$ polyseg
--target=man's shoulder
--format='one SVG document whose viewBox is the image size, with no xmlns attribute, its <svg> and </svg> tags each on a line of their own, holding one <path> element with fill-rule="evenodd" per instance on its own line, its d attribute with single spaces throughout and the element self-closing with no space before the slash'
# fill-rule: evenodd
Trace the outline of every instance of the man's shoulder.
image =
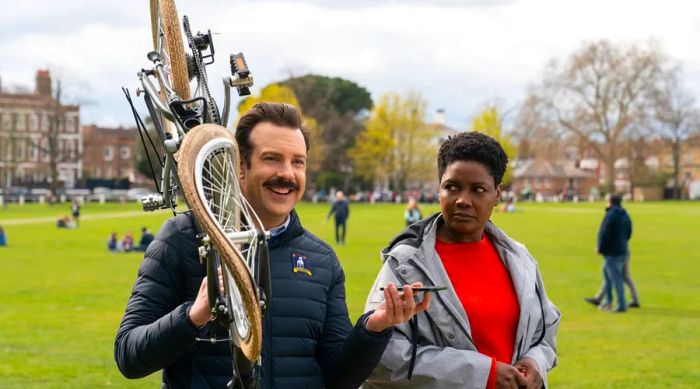
<svg viewBox="0 0 700 389">
<path fill-rule="evenodd" d="M 302 234 L 297 237 L 293 245 L 308 251 L 323 255 L 330 258 L 336 259 L 336 255 L 334 251 L 330 245 L 314 234 L 308 230 L 304 229 Z"/>
<path fill-rule="evenodd" d="M 193 217 L 188 213 L 182 213 L 166 220 L 161 226 L 155 238 L 155 239 L 169 243 L 179 242 L 183 240 L 194 240 L 196 235 L 196 230 Z"/>
</svg>

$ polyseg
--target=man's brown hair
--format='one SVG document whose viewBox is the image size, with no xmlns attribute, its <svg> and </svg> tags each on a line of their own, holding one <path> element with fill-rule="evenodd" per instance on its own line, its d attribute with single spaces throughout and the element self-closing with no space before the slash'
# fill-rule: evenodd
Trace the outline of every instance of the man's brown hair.
<svg viewBox="0 0 700 389">
<path fill-rule="evenodd" d="M 309 141 L 308 132 L 305 130 L 302 115 L 298 108 L 290 104 L 285 103 L 265 102 L 260 102 L 256 104 L 240 118 L 236 127 L 235 137 L 238 145 L 241 156 L 247 167 L 250 167 L 252 151 L 253 146 L 250 141 L 250 135 L 254 127 L 258 124 L 264 122 L 268 122 L 278 126 L 285 127 L 294 130 L 299 129 L 302 133 L 305 143 L 307 153 L 309 149 Z"/>
</svg>

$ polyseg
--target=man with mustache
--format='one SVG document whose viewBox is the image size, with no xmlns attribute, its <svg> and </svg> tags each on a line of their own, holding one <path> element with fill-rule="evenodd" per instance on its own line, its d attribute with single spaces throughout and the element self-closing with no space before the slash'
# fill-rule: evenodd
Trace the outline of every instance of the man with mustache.
<svg viewBox="0 0 700 389">
<path fill-rule="evenodd" d="M 263 320 L 262 383 L 264 388 L 356 388 L 372 373 L 390 339 L 393 325 L 408 321 L 415 313 L 425 310 L 431 304 L 429 295 L 416 305 L 410 285 L 404 285 L 402 295 L 392 283 L 386 286 L 384 294 L 386 303 L 360 317 L 353 328 L 350 321 L 345 300 L 344 274 L 338 259 L 330 246 L 303 228 L 294 207 L 304 194 L 309 143 L 299 110 L 289 104 L 258 103 L 238 120 L 236 138 L 240 152 L 240 182 L 243 193 L 272 237 L 269 242 L 272 286 L 270 307 Z M 195 229 L 190 215 L 181 214 L 165 223 L 147 251 L 115 342 L 115 358 L 122 373 L 129 378 L 143 377 L 163 368 L 163 387 L 224 387 L 231 378 L 231 359 L 228 343 L 197 342 L 197 338 L 207 338 L 210 309 L 208 305 L 205 267 L 198 261 Z"/>
</svg>

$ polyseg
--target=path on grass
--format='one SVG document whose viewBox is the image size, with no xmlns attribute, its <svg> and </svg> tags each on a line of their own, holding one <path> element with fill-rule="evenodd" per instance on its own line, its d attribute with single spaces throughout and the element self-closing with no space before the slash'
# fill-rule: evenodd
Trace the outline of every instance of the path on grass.
<svg viewBox="0 0 700 389">
<path fill-rule="evenodd" d="M 143 211 L 131 211 L 127 212 L 123 212 L 105 213 L 81 216 L 79 221 L 104 219 L 121 218 L 140 216 L 145 214 Z M 17 219 L 1 220 L 2 226 L 46 223 L 55 223 L 57 218 L 55 215 L 50 217 L 22 218 Z"/>
</svg>

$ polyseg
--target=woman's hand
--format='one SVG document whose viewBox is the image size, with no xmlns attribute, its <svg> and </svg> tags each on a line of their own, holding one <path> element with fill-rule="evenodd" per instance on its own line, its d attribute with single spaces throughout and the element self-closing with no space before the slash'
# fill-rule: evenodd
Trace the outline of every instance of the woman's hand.
<svg viewBox="0 0 700 389">
<path fill-rule="evenodd" d="M 516 362 L 514 365 L 515 368 L 523 374 L 525 378 L 527 383 L 525 386 L 526 389 L 541 389 L 543 385 L 543 379 L 541 375 L 538 367 L 536 363 L 533 359 L 528 357 L 524 357 Z"/>
<path fill-rule="evenodd" d="M 406 322 L 414 315 L 426 310 L 430 306 L 431 296 L 429 292 L 424 292 L 423 300 L 418 304 L 415 303 L 412 287 L 423 287 L 422 283 L 418 282 L 411 285 L 403 285 L 403 293 L 399 293 L 398 289 L 393 283 L 389 283 L 384 289 L 384 300 L 368 318 L 365 324 L 365 328 L 369 331 L 374 332 L 381 332 L 397 324 Z"/>
<path fill-rule="evenodd" d="M 518 389 L 522 387 L 531 388 L 527 386 L 527 381 L 524 375 L 515 367 L 508 364 L 496 361 L 496 389 Z"/>
</svg>

